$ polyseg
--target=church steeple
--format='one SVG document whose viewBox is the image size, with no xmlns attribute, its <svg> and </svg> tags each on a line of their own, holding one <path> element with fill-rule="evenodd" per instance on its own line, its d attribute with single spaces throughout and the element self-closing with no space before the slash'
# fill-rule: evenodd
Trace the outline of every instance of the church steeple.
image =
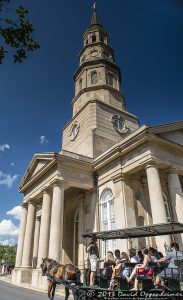
<svg viewBox="0 0 183 300">
<path fill-rule="evenodd" d="M 99 20 L 97 14 L 96 3 L 94 3 L 93 8 L 93 13 L 92 18 L 91 25 L 99 25 Z"/>
<path fill-rule="evenodd" d="M 120 69 L 115 62 L 114 51 L 109 44 L 109 35 L 107 30 L 99 23 L 99 19 L 97 14 L 96 5 L 94 3 L 93 10 L 92 20 L 83 37 L 84 46 L 79 55 L 80 65 L 74 76 L 75 84 L 75 96 L 72 102 L 73 104 L 73 111 L 74 115 L 80 110 L 87 100 L 93 98 L 95 93 L 95 98 L 107 104 L 111 104 L 118 109 L 125 110 L 125 106 L 124 102 L 123 95 L 120 90 L 121 78 L 121 74 Z"/>
<path fill-rule="evenodd" d="M 96 4 L 93 9 L 92 21 L 84 34 L 83 38 L 84 44 L 83 48 L 78 55 L 79 61 L 79 67 L 74 75 L 75 87 L 75 95 L 72 101 L 73 111 L 73 116 L 69 123 L 65 126 L 63 133 L 63 143 L 62 149 L 71 152 L 83 155 L 91 158 L 95 158 L 100 155 L 129 134 L 138 128 L 138 119 L 134 116 L 127 112 L 124 101 L 123 93 L 120 91 L 121 75 L 120 69 L 115 62 L 114 51 L 110 46 L 109 41 L 109 35 L 107 30 L 99 22 L 96 9 Z"/>
</svg>

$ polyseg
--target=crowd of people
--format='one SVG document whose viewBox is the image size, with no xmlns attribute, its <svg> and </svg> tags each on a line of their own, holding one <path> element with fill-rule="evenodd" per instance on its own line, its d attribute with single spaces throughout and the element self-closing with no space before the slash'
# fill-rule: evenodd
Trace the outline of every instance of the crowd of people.
<svg viewBox="0 0 183 300">
<path fill-rule="evenodd" d="M 143 250 L 130 249 L 127 253 L 116 249 L 113 255 L 113 251 L 108 251 L 102 267 L 102 275 L 110 279 L 109 289 L 114 289 L 117 285 L 118 278 L 121 277 L 125 278 L 128 283 L 134 282 L 133 290 L 138 290 L 138 281 L 139 275 L 153 278 L 155 286 L 160 286 L 162 283 L 164 277 L 175 277 L 179 275 L 180 271 L 176 262 L 178 260 L 183 260 L 183 254 L 179 250 L 179 245 L 176 243 L 171 243 L 170 250 L 165 256 L 160 252 L 156 249 L 152 247 L 141 249 Z M 87 250 L 89 254 L 90 266 L 90 286 L 95 285 L 95 275 L 98 269 L 99 257 L 99 252 L 96 239 L 92 238 Z M 157 264 L 150 264 L 153 263 L 167 263 L 167 266 L 163 269 L 157 268 L 153 269 L 152 266 Z M 127 263 L 131 263 L 130 268 Z"/>
</svg>

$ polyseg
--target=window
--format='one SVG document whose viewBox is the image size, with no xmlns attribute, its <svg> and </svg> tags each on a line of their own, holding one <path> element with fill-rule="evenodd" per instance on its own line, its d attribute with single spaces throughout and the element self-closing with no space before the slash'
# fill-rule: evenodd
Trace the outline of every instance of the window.
<svg viewBox="0 0 183 300">
<path fill-rule="evenodd" d="M 113 123 L 115 127 L 117 130 L 118 131 L 120 132 L 124 127 L 124 123 L 119 119 L 114 119 L 114 123 Z"/>
<path fill-rule="evenodd" d="M 96 35 L 94 33 L 92 36 L 92 43 L 95 43 L 96 41 Z"/>
<path fill-rule="evenodd" d="M 79 82 L 79 91 L 83 90 L 82 89 L 82 79 L 80 79 Z"/>
<path fill-rule="evenodd" d="M 98 75 L 96 71 L 95 71 L 91 73 L 91 84 L 95 84 L 98 83 Z"/>
<path fill-rule="evenodd" d="M 170 223 L 171 219 L 170 208 L 168 200 L 165 194 L 163 192 L 163 197 L 165 210 L 168 223 L 169 221 Z"/>
<path fill-rule="evenodd" d="M 127 133 L 128 129 L 129 128 L 126 128 L 125 122 L 123 118 L 119 115 L 114 115 L 111 120 L 116 131 L 122 134 Z"/>
<path fill-rule="evenodd" d="M 112 73 L 108 73 L 107 75 L 107 79 L 108 85 L 113 86 L 114 86 L 114 77 Z"/>
<path fill-rule="evenodd" d="M 111 189 L 107 188 L 102 192 L 100 200 L 100 211 L 101 227 L 101 231 L 105 231 L 115 229 L 116 227 L 115 221 L 114 206 L 114 202 L 113 195 Z M 116 248 L 116 240 L 110 240 L 105 243 L 106 242 L 102 242 L 102 257 L 104 257 L 107 252 L 107 251 L 111 251 L 114 252 Z"/>
</svg>

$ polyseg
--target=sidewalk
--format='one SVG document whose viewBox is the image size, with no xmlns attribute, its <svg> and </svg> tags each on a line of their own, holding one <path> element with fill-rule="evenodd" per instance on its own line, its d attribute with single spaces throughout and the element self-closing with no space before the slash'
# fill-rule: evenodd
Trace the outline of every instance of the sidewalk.
<svg viewBox="0 0 183 300">
<path fill-rule="evenodd" d="M 55 294 L 58 296 L 64 297 L 60 299 L 65 299 L 65 291 L 64 287 L 60 286 L 57 285 L 56 292 Z M 23 284 L 19 287 L 21 288 L 25 288 L 30 290 L 39 292 L 47 294 L 47 291 L 37 289 L 33 288 L 32 288 L 30 284 Z M 4 276 L 0 275 L 0 281 L 3 281 L 4 282 L 12 285 L 11 280 L 11 275 Z M 69 299 L 73 299 L 72 293 L 71 291 Z"/>
</svg>

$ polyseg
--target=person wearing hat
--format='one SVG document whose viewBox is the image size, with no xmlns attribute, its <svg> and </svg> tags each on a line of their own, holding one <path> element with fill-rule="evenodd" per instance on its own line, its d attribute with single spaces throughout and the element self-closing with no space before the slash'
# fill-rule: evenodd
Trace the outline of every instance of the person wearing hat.
<svg viewBox="0 0 183 300">
<path fill-rule="evenodd" d="M 89 253 L 89 257 L 91 270 L 90 277 L 90 286 L 93 286 L 95 283 L 95 272 L 96 274 L 99 258 L 99 252 L 97 243 L 97 239 L 94 237 L 92 237 L 90 242 L 87 248 L 87 252 Z"/>
</svg>

